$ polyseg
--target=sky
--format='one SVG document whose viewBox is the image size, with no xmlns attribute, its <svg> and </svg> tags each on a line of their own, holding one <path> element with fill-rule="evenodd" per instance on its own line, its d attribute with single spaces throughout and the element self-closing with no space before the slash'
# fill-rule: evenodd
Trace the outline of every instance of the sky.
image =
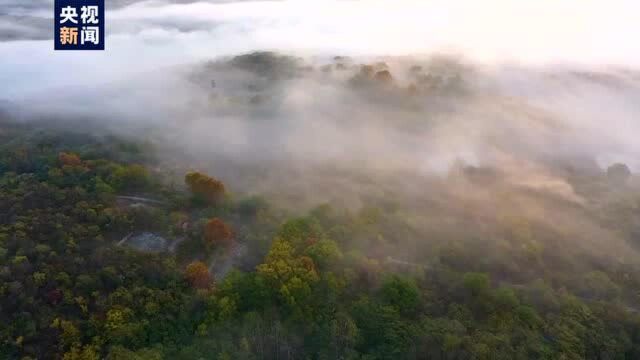
<svg viewBox="0 0 640 360">
<path fill-rule="evenodd" d="M 484 1 L 462 0 L 445 1 L 373 0 L 352 1 L 344 0 L 224 1 L 108 0 L 106 52 L 53 52 L 52 29 L 52 0 L 0 0 L 0 82 L 11 85 L 0 88 L 0 99 L 9 99 L 60 86 L 84 84 L 88 81 L 102 82 L 127 77 L 134 73 L 259 49 L 265 49 L 314 54 L 375 55 L 399 55 L 456 52 L 476 61 L 517 63 L 534 65 L 563 63 L 587 65 L 618 65 L 635 68 L 640 62 L 640 44 L 632 39 L 640 32 L 640 3 L 633 0 L 604 1 L 600 0 L 490 0 Z"/>
</svg>

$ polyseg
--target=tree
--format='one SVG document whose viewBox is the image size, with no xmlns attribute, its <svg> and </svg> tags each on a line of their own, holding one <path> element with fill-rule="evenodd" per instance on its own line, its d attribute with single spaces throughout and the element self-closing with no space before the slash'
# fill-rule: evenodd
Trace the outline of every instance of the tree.
<svg viewBox="0 0 640 360">
<path fill-rule="evenodd" d="M 94 346 L 88 345 L 83 346 L 85 347 L 75 346 L 68 352 L 63 355 L 63 360 L 96 360 L 100 359 L 99 352 Z"/>
<path fill-rule="evenodd" d="M 226 191 L 224 184 L 219 180 L 199 172 L 188 172 L 185 177 L 185 182 L 191 192 L 195 197 L 204 200 L 208 205 L 213 205 L 219 202 L 223 197 Z"/>
<path fill-rule="evenodd" d="M 151 184 L 151 177 L 148 170 L 143 165 L 132 164 L 134 165 L 123 166 L 116 169 L 111 177 L 110 181 L 114 187 L 120 190 L 143 190 Z"/>
<path fill-rule="evenodd" d="M 72 153 L 60 152 L 58 158 L 59 163 L 63 166 L 81 166 L 82 162 L 78 155 L 74 153 Z"/>
<path fill-rule="evenodd" d="M 279 298 L 300 316 L 302 314 L 309 315 L 309 298 L 312 293 L 312 287 L 319 279 L 312 259 L 306 256 L 296 256 L 294 249 L 286 240 L 276 238 L 274 242 L 265 262 L 257 267 L 258 274 L 262 277 L 271 288 L 276 291 Z"/>
<path fill-rule="evenodd" d="M 420 293 L 416 284 L 409 279 L 404 279 L 398 276 L 393 276 L 383 284 L 380 293 L 382 299 L 385 304 L 392 306 L 401 314 L 406 315 L 411 315 L 415 313 L 420 303 Z"/>
<path fill-rule="evenodd" d="M 73 322 L 61 319 L 55 318 L 51 325 L 52 328 L 60 329 L 59 341 L 61 348 L 69 348 L 76 345 L 79 345 L 81 340 L 81 333 L 73 323 Z"/>
<path fill-rule="evenodd" d="M 627 165 L 620 163 L 616 163 L 607 168 L 607 177 L 613 182 L 617 184 L 623 184 L 627 182 L 631 176 L 631 172 Z"/>
<path fill-rule="evenodd" d="M 146 348 L 135 351 L 133 351 L 121 346 L 113 346 L 109 351 L 109 353 L 106 359 L 109 360 L 161 360 L 164 358 L 161 351 L 157 349 L 152 349 Z"/>
<path fill-rule="evenodd" d="M 393 82 L 393 77 L 389 71 L 387 70 L 382 70 L 377 72 L 374 76 L 374 79 L 384 84 L 389 84 Z"/>
<path fill-rule="evenodd" d="M 479 295 L 484 294 L 488 291 L 490 284 L 489 276 L 485 273 L 474 273 L 470 272 L 463 275 L 463 281 L 464 287 L 470 291 L 472 295 L 476 296 Z"/>
<path fill-rule="evenodd" d="M 212 280 L 212 276 L 210 274 L 207 265 L 200 261 L 194 261 L 188 265 L 185 272 L 185 276 L 187 280 L 192 286 L 196 288 L 203 289 L 208 288 Z"/>
<path fill-rule="evenodd" d="M 578 292 L 579 294 L 586 298 L 601 300 L 613 300 L 620 294 L 620 287 L 612 281 L 607 274 L 601 271 L 591 271 L 583 276 L 583 280 L 579 283 Z"/>
<path fill-rule="evenodd" d="M 233 242 L 234 235 L 233 231 L 230 226 L 225 223 L 219 218 L 212 218 L 205 224 L 204 231 L 204 236 L 206 241 L 208 245 L 218 246 L 222 246 L 226 248 L 230 247 Z"/>
<path fill-rule="evenodd" d="M 324 269 L 336 264 L 343 256 L 337 244 L 332 240 L 326 240 L 321 240 L 315 243 L 310 246 L 305 250 L 305 254 L 311 257 L 318 266 L 322 269 Z"/>
<path fill-rule="evenodd" d="M 279 238 L 289 243 L 297 253 L 308 247 L 324 237 L 323 230 L 317 220 L 310 217 L 304 217 L 302 218 L 296 218 L 286 221 L 281 227 L 278 234 Z"/>
</svg>

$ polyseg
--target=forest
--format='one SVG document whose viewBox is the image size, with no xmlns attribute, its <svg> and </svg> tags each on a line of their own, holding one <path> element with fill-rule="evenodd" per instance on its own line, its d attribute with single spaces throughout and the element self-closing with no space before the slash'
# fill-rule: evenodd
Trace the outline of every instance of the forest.
<svg viewBox="0 0 640 360">
<path fill-rule="evenodd" d="M 640 268 L 636 253 L 616 253 L 611 244 L 597 249 L 585 246 L 567 246 L 580 232 L 560 231 L 515 210 L 518 197 L 537 196 L 515 188 L 502 195 L 505 211 L 494 218 L 474 213 L 470 202 L 467 213 L 445 214 L 441 208 L 425 212 L 430 221 L 418 221 L 425 213 L 389 198 L 373 199 L 358 209 L 337 208 L 325 203 L 304 212 L 283 210 L 260 196 L 235 192 L 233 183 L 223 183 L 213 175 L 190 170 L 179 178 L 158 163 L 149 144 L 132 143 L 115 137 L 4 121 L 0 133 L 0 317 L 0 358 L 13 359 L 528 359 L 636 359 L 640 357 Z M 620 164 L 598 174 L 575 173 L 573 180 L 584 198 L 616 194 L 598 209 L 581 209 L 563 199 L 548 201 L 618 234 L 634 252 L 638 247 L 640 192 L 625 184 L 633 179 L 627 167 Z M 449 181 L 479 181 L 483 170 L 464 165 L 451 171 Z M 145 244 L 144 238 L 132 246 L 125 240 L 144 232 L 176 244 Z M 608 251 L 607 257 L 594 251 Z"/>
<path fill-rule="evenodd" d="M 320 66 L 305 64 L 299 59 L 267 53 L 254 53 L 192 67 L 177 84 L 176 93 L 189 92 L 187 111 L 179 98 L 151 100 L 146 123 L 131 117 L 100 123 L 101 116 L 114 118 L 115 97 L 104 96 L 97 121 L 83 113 L 65 116 L 52 107 L 51 113 L 22 117 L 9 110 L 0 117 L 0 359 L 126 360 L 189 359 L 564 359 L 640 359 L 640 179 L 625 162 L 595 159 L 610 148 L 597 148 L 592 137 L 578 138 L 576 130 L 514 91 L 504 95 L 504 80 L 488 85 L 489 71 L 438 58 L 423 65 L 397 66 L 378 61 L 365 66 L 340 56 Z M 549 89 L 600 87 L 619 92 L 635 89 L 619 77 L 585 73 L 559 73 L 539 75 Z M 464 146 L 479 157 L 446 157 L 452 148 Z M 582 103 L 595 112 L 600 102 Z M 540 145 L 543 137 L 556 146 Z"/>
</svg>

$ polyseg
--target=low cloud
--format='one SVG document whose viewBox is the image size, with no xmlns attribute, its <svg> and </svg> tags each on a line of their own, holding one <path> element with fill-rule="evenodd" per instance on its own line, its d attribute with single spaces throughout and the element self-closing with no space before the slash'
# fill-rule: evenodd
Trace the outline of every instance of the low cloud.
<svg viewBox="0 0 640 360">
<path fill-rule="evenodd" d="M 0 17 L 0 83 L 0 106 L 22 121 L 47 121 L 53 125 L 73 122 L 156 144 L 158 158 L 181 174 L 190 169 L 201 169 L 223 179 L 235 191 L 257 193 L 278 199 L 290 207 L 306 207 L 329 201 L 355 208 L 371 198 L 390 199 L 422 209 L 439 225 L 460 216 L 499 218 L 503 213 L 523 213 L 529 218 L 588 240 L 574 246 L 589 246 L 598 239 L 620 240 L 582 214 L 590 204 L 571 177 L 576 172 L 598 178 L 612 162 L 626 162 L 634 172 L 640 171 L 640 146 L 635 136 L 640 133 L 640 50 L 620 35 L 637 33 L 640 26 L 629 14 L 637 14 L 638 5 L 629 1 L 606 3 L 592 1 L 482 2 L 458 0 L 451 2 L 386 1 L 179 2 L 157 1 L 124 1 L 111 3 L 108 13 L 106 52 L 55 52 L 44 25 L 50 21 L 50 0 L 27 5 L 17 1 L 7 2 Z M 252 53 L 264 49 L 275 52 Z"/>
</svg>

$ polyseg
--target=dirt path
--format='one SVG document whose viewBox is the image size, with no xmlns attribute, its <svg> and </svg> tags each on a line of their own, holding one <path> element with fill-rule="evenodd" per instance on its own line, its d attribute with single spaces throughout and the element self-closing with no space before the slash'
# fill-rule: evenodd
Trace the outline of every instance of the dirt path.
<svg viewBox="0 0 640 360">
<path fill-rule="evenodd" d="M 115 197 L 117 200 L 121 200 L 135 202 L 151 204 L 158 205 L 162 205 L 166 204 L 166 202 L 161 200 L 144 197 L 136 196 L 128 196 L 120 195 Z"/>
<path fill-rule="evenodd" d="M 124 244 L 130 239 L 133 234 L 133 232 L 131 232 L 123 238 L 117 243 L 118 246 L 122 246 Z"/>
</svg>

